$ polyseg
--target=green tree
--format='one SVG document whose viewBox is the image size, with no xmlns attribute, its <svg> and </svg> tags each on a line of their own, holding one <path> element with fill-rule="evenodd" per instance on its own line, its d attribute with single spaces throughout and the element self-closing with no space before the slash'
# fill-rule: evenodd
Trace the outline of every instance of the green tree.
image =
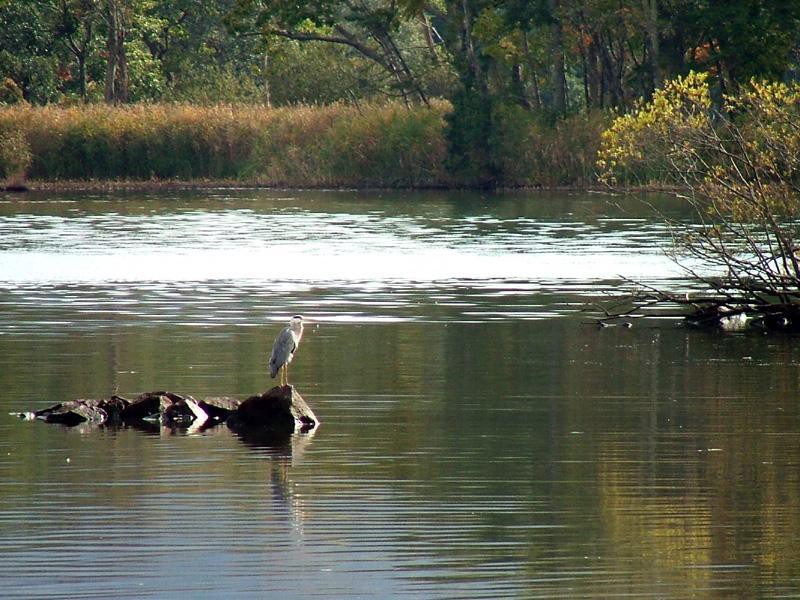
<svg viewBox="0 0 800 600">
<path fill-rule="evenodd" d="M 710 0 L 703 2 L 696 0 L 663 0 L 663 18 L 667 23 L 662 32 L 662 49 L 667 59 L 670 75 L 685 74 L 689 69 L 704 70 L 714 73 L 719 87 L 724 90 L 732 90 L 754 77 L 783 78 L 797 57 L 796 52 L 800 39 L 800 3 L 777 0 Z"/>
<path fill-rule="evenodd" d="M 59 72 L 59 60 L 55 51 L 56 41 L 53 35 L 48 7 L 44 6 L 37 2 L 22 2 L 18 1 L 0 2 L 0 74 L 14 81 L 28 102 L 43 103 L 54 100 L 58 97 L 60 81 Z"/>
<path fill-rule="evenodd" d="M 166 97 L 207 102 L 243 99 L 262 101 L 265 92 L 263 67 L 264 45 L 260 38 L 239 35 L 229 30 L 226 24 L 226 17 L 235 6 L 235 0 L 218 0 L 211 2 L 196 0 L 169 0 L 149 4 L 137 21 L 137 34 L 159 68 Z"/>
<path fill-rule="evenodd" d="M 96 51 L 97 29 L 102 18 L 100 0 L 57 0 L 51 4 L 52 18 L 55 38 L 60 40 L 74 58 L 77 64 L 78 93 L 81 99 L 85 100 L 87 93 L 87 64 L 92 52 Z"/>
<path fill-rule="evenodd" d="M 407 103 L 419 102 L 428 103 L 427 94 L 418 74 L 412 69 L 411 50 L 398 41 L 408 35 L 407 25 L 420 17 L 412 13 L 413 7 L 403 5 L 391 0 L 372 0 L 368 2 L 358 2 L 351 0 L 324 1 L 320 0 L 239 0 L 237 9 L 230 20 L 234 28 L 240 31 L 258 31 L 267 36 L 276 36 L 302 42 L 338 44 L 349 49 L 380 66 L 388 78 L 387 89 L 392 89 Z"/>
<path fill-rule="evenodd" d="M 107 59 L 106 65 L 105 88 L 104 96 L 107 103 L 126 103 L 129 98 L 129 80 L 126 44 L 130 22 L 133 18 L 133 8 L 128 0 L 104 0 L 103 12 L 106 28 L 106 46 L 105 50 Z"/>
</svg>

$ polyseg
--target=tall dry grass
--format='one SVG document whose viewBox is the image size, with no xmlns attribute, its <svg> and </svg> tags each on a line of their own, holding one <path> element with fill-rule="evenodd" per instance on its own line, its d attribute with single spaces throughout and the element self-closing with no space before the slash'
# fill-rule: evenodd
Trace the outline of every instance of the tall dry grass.
<svg viewBox="0 0 800 600">
<path fill-rule="evenodd" d="M 13 128 L 0 126 L 0 180 L 4 180 L 7 186 L 20 186 L 24 182 L 25 176 L 30 166 L 32 159 L 31 151 L 24 133 L 17 128 Z"/>
<path fill-rule="evenodd" d="M 0 130 L 17 132 L 8 138 L 19 144 L 21 139 L 31 155 L 26 172 L 28 179 L 46 181 L 81 180 L 231 180 L 277 186 L 304 187 L 414 187 L 464 185 L 470 181 L 457 179 L 446 172 L 445 116 L 451 107 L 447 102 L 436 102 L 429 108 L 407 109 L 400 105 L 373 105 L 358 107 L 348 105 L 302 106 L 272 109 L 264 106 L 243 105 L 201 106 L 182 104 L 163 104 L 114 107 L 98 105 L 64 107 L 0 106 Z M 600 116 L 576 117 L 551 125 L 542 124 L 528 113 L 512 110 L 501 115 L 494 147 L 507 185 L 583 185 L 593 182 L 595 153 L 606 118 Z"/>
<path fill-rule="evenodd" d="M 21 131 L 33 155 L 27 177 L 44 180 L 136 179 L 240 179 L 276 185 L 311 186 L 387 185 L 408 186 L 439 185 L 446 177 L 441 167 L 446 149 L 441 127 L 446 104 L 441 103 L 429 109 L 421 108 L 410 111 L 395 105 L 356 107 L 340 105 L 272 109 L 261 106 L 138 105 L 119 107 L 96 105 L 65 107 L 8 107 L 0 109 L 0 129 Z"/>
<path fill-rule="evenodd" d="M 442 185 L 450 180 L 443 167 L 447 146 L 443 134 L 443 118 L 448 106 L 441 102 L 429 109 L 420 108 L 410 111 L 399 105 L 377 106 L 358 108 L 350 106 L 281 108 L 274 111 L 274 117 L 267 126 L 255 150 L 257 172 L 251 175 L 279 185 L 291 185 L 300 182 L 317 186 L 364 186 L 413 187 Z"/>
<path fill-rule="evenodd" d="M 553 187 L 567 186 L 584 187 L 597 183 L 595 164 L 601 140 L 601 133 L 610 125 L 612 118 L 608 113 L 598 111 L 567 116 L 552 123 L 518 107 L 507 107 L 499 112 L 496 119 L 497 137 L 494 146 L 506 185 Z"/>
</svg>

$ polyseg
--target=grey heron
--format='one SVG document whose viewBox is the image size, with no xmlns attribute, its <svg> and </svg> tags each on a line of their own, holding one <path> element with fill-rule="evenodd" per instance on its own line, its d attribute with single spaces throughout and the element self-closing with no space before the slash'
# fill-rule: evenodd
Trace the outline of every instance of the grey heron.
<svg viewBox="0 0 800 600">
<path fill-rule="evenodd" d="M 300 315 L 294 315 L 290 321 L 288 326 L 281 331 L 275 339 L 269 361 L 270 373 L 271 378 L 275 378 L 279 371 L 281 374 L 280 381 L 280 385 L 288 385 L 288 366 L 292 359 L 298 347 L 302 337 L 303 331 L 303 317 Z"/>
</svg>

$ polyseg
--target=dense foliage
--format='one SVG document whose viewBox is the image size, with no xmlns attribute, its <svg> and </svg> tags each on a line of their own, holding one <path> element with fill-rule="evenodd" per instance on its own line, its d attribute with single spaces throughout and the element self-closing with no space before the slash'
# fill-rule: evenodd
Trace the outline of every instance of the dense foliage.
<svg viewBox="0 0 800 600">
<path fill-rule="evenodd" d="M 342 102 L 358 106 L 396 100 L 408 107 L 427 106 L 435 99 L 447 99 L 453 108 L 446 116 L 447 166 L 453 177 L 488 185 L 536 181 L 542 175 L 521 174 L 525 167 L 507 160 L 509 146 L 536 136 L 543 126 L 558 124 L 569 115 L 597 123 L 596 111 L 629 111 L 639 98 L 649 99 L 662 82 L 695 70 L 709 73 L 709 86 L 715 103 L 755 76 L 784 80 L 797 76 L 800 35 L 800 3 L 777 0 L 81 0 L 0 0 L 0 104 L 39 104 L 103 101 L 112 104 L 175 101 L 197 104 L 244 103 L 277 106 Z"/>
<path fill-rule="evenodd" d="M 800 4 L 773 0 L 367 0 L 1 0 L 0 5 L 0 73 L 5 81 L 1 101 L 11 101 L 19 95 L 36 104 L 71 98 L 105 99 L 118 102 L 179 98 L 190 101 L 270 100 L 278 104 L 391 96 L 424 103 L 433 96 L 452 96 L 461 88 L 471 94 L 557 114 L 590 108 L 629 107 L 636 98 L 649 95 L 664 80 L 694 70 L 713 71 L 718 88 L 729 91 L 754 76 L 784 77 L 796 68 L 800 25 Z"/>
</svg>

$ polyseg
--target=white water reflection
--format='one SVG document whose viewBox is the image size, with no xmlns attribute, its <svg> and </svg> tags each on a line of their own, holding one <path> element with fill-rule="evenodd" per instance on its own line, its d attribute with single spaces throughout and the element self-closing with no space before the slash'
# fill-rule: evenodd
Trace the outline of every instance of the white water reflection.
<svg viewBox="0 0 800 600">
<path fill-rule="evenodd" d="M 8 283 L 57 282 L 91 283 L 95 282 L 240 280 L 336 282 L 361 281 L 417 281 L 509 279 L 591 280 L 620 278 L 653 280 L 680 276 L 684 272 L 659 252 L 633 254 L 612 252 L 602 248 L 593 253 L 543 252 L 533 248 L 524 253 L 502 252 L 490 247 L 485 249 L 453 248 L 427 249 L 424 242 L 406 250 L 380 251 L 364 248 L 350 251 L 295 249 L 282 245 L 250 249 L 188 250 L 177 247 L 158 248 L 146 252 L 140 249 L 89 255 L 69 252 L 9 251 L 0 254 L 0 281 Z"/>
<path fill-rule="evenodd" d="M 259 211 L 233 206 L 228 209 L 139 211 L 123 215 L 99 202 L 61 216 L 39 214 L 47 202 L 0 214 L 0 281 L 8 283 L 69 283 L 233 280 L 318 282 L 484 280 L 593 280 L 623 277 L 651 281 L 681 276 L 683 272 L 664 254 L 671 241 L 661 222 L 615 216 L 613 206 L 606 207 L 608 215 L 587 219 L 573 214 L 535 217 L 512 214 L 505 218 L 484 214 L 428 215 L 424 202 L 402 215 L 372 210 L 360 214 L 266 206 Z"/>
</svg>

